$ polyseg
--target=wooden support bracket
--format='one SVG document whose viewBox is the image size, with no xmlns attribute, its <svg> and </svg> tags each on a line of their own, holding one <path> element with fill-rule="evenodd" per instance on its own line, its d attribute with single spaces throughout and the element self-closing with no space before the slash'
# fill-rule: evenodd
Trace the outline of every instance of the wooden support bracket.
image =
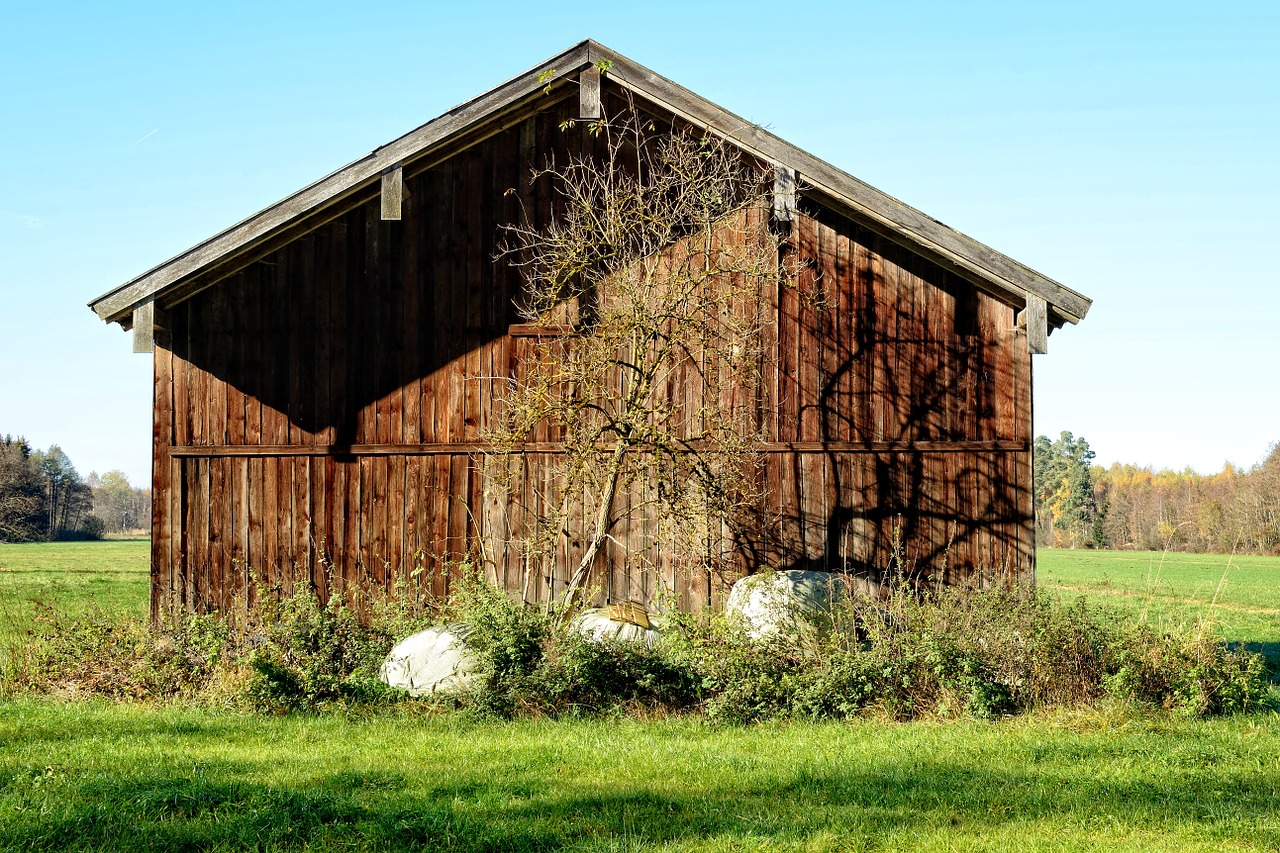
<svg viewBox="0 0 1280 853">
<path fill-rule="evenodd" d="M 139 304 L 133 311 L 132 318 L 133 352 L 138 353 L 153 353 L 158 331 L 162 330 L 162 326 L 158 321 L 158 310 L 153 300 Z"/>
<path fill-rule="evenodd" d="M 602 118 L 601 95 L 601 71 L 599 67 L 592 65 L 582 71 L 579 76 L 579 103 L 578 118 L 582 120 L 598 120 Z"/>
<path fill-rule="evenodd" d="M 384 171 L 381 177 L 381 220 L 400 220 L 402 216 L 402 204 L 404 192 L 403 164 L 397 164 Z"/>
<path fill-rule="evenodd" d="M 773 217 L 777 223 L 789 223 L 793 221 L 797 207 L 796 194 L 797 177 L 796 170 L 777 163 L 774 169 L 773 210 Z"/>
<path fill-rule="evenodd" d="M 1017 327 L 1021 330 L 1025 330 L 1028 351 L 1032 354 L 1047 354 L 1048 326 L 1047 302 L 1044 298 L 1033 294 L 1027 294 L 1025 309 L 1017 314 Z"/>
</svg>

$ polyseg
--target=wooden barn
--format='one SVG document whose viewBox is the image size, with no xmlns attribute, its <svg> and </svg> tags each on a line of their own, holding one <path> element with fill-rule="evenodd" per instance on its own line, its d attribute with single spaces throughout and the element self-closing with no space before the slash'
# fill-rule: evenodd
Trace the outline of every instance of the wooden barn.
<svg viewBox="0 0 1280 853">
<path fill-rule="evenodd" d="M 241 600 L 253 578 L 288 586 L 309 582 L 323 597 L 342 589 L 386 590 L 402 579 L 441 594 L 457 561 L 485 554 L 490 577 L 534 603 L 556 596 L 582 552 L 581 530 L 561 530 L 556 559 L 533 570 L 503 549 L 486 508 L 486 434 L 537 335 L 516 314 L 521 275 L 496 252 L 501 228 L 522 216 L 555 217 L 549 189 L 529 175 L 551 159 L 591 150 L 587 121 L 627 105 L 719 136 L 775 172 L 772 211 L 786 252 L 817 299 L 785 286 L 761 295 L 763 367 L 760 430 L 753 438 L 760 460 L 762 538 L 739 569 L 801 566 L 878 572 L 895 554 L 923 575 L 951 582 L 975 575 L 1001 582 L 1034 581 L 1031 354 L 1045 352 L 1050 331 L 1085 317 L 1089 299 L 927 216 L 595 42 L 586 41 L 456 108 L 89 303 L 101 319 L 132 330 L 134 349 L 154 358 L 153 616 L 171 608 L 224 609 Z M 728 579 L 652 556 L 664 547 L 641 516 L 616 527 L 594 573 L 598 597 L 646 602 L 664 588 L 691 609 L 716 601 Z M 541 459 L 558 452 L 546 441 L 525 448 L 524 476 L 536 482 Z"/>
</svg>

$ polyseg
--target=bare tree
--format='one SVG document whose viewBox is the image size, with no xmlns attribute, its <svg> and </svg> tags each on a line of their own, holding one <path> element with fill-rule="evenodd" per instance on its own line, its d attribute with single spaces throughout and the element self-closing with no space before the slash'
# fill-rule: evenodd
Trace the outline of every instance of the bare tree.
<svg viewBox="0 0 1280 853">
<path fill-rule="evenodd" d="M 632 110 L 590 126 L 597 151 L 535 173 L 535 180 L 549 178 L 556 196 L 551 222 L 508 227 L 503 253 L 524 276 L 521 318 L 543 332 L 504 399 L 503 415 L 488 436 L 494 450 L 488 461 L 491 488 L 513 489 L 524 468 L 521 457 L 535 435 L 557 444 L 552 470 L 509 525 L 503 546 L 519 548 L 527 566 L 551 561 L 575 511 L 584 521 L 584 549 L 559 600 L 567 610 L 577 603 L 612 533 L 624 517 L 642 517 L 644 529 L 665 548 L 678 550 L 687 570 L 717 570 L 759 501 L 759 295 L 780 282 L 778 239 L 770 229 L 767 202 L 770 176 L 716 136 L 686 128 L 660 128 Z M 642 501 L 618 499 L 636 493 L 647 495 Z"/>
</svg>

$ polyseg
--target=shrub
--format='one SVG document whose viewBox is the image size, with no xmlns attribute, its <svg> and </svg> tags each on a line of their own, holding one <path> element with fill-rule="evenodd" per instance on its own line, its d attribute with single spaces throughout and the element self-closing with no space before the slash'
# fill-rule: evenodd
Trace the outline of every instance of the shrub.
<svg viewBox="0 0 1280 853">
<path fill-rule="evenodd" d="M 261 588 L 251 619 L 182 614 L 155 631 L 140 621 L 121 618 L 64 622 L 48 611 L 40 616 L 41 636 L 20 654 L 7 676 L 19 688 L 52 694 L 233 703 L 261 711 L 280 712 L 403 700 L 377 679 L 378 669 L 393 643 L 433 619 L 472 625 L 468 641 L 480 657 L 483 679 L 473 694 L 453 699 L 476 713 L 502 715 L 569 715 L 636 712 L 699 712 L 714 720 L 741 724 L 775 717 L 843 718 L 874 712 L 904 720 L 924 715 L 994 717 L 1047 707 L 1082 706 L 1112 699 L 1199 717 L 1258 709 L 1267 694 L 1268 675 L 1262 658 L 1208 638 L 1202 629 L 1180 635 L 1156 630 L 1109 609 L 1016 590 L 899 588 L 886 603 L 851 598 L 833 623 L 850 627 L 754 639 L 724 615 L 672 615 L 657 646 L 588 640 L 545 612 L 523 606 L 470 569 L 454 579 L 451 599 L 439 608 L 404 595 L 357 608 L 336 597 L 322 605 L 309 590 L 286 596 Z"/>
</svg>

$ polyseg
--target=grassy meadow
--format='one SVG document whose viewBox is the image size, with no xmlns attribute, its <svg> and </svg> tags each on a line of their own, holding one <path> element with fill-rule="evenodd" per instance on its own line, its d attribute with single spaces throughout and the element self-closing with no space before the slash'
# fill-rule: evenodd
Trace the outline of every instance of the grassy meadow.
<svg viewBox="0 0 1280 853">
<path fill-rule="evenodd" d="M 1069 598 L 1082 595 L 1087 599 L 1129 611 L 1135 618 L 1173 629 L 1202 628 L 1267 656 L 1274 671 L 1280 668 L 1280 558 L 1265 556 L 1039 549 L 1037 553 L 1038 588 Z"/>
<path fill-rule="evenodd" d="M 734 851 L 919 850 L 1275 850 L 1280 840 L 1280 715 L 1271 712 L 1202 721 L 1117 707 L 1035 714 L 996 721 L 786 723 L 721 728 L 690 718 L 485 721 L 402 706 L 379 711 L 273 717 L 175 705 L 133 705 L 13 697 L 0 701 L 0 851 L 105 849 Z M 1204 625 L 1231 640 L 1271 650 L 1280 608 L 1280 558 L 1234 558 L 1214 556 L 1041 551 L 1040 586 L 1066 598 L 1083 595 L 1162 624 Z M 0 546 L 0 635 L 20 639 L 42 603 L 91 618 L 98 608 L 146 613 L 146 542 Z"/>
<path fill-rule="evenodd" d="M 63 705 L 22 699 L 0 705 L 0 850 L 344 849 L 667 851 L 1002 850 L 1271 851 L 1280 845 L 1280 727 L 1273 716 L 1199 722 L 1099 714 L 1040 715 L 1001 722 L 786 724 L 717 729 L 688 719 L 645 722 L 622 720 L 481 722 L 393 713 L 355 720 L 337 716 L 244 717 L 198 709 L 153 709 L 90 703 Z"/>
<path fill-rule="evenodd" d="M 88 542 L 0 544 L 0 654 L 22 639 L 33 626 L 44 606 L 73 618 L 90 617 L 101 610 L 112 612 L 124 611 L 142 617 L 149 612 L 149 539 Z"/>
</svg>

